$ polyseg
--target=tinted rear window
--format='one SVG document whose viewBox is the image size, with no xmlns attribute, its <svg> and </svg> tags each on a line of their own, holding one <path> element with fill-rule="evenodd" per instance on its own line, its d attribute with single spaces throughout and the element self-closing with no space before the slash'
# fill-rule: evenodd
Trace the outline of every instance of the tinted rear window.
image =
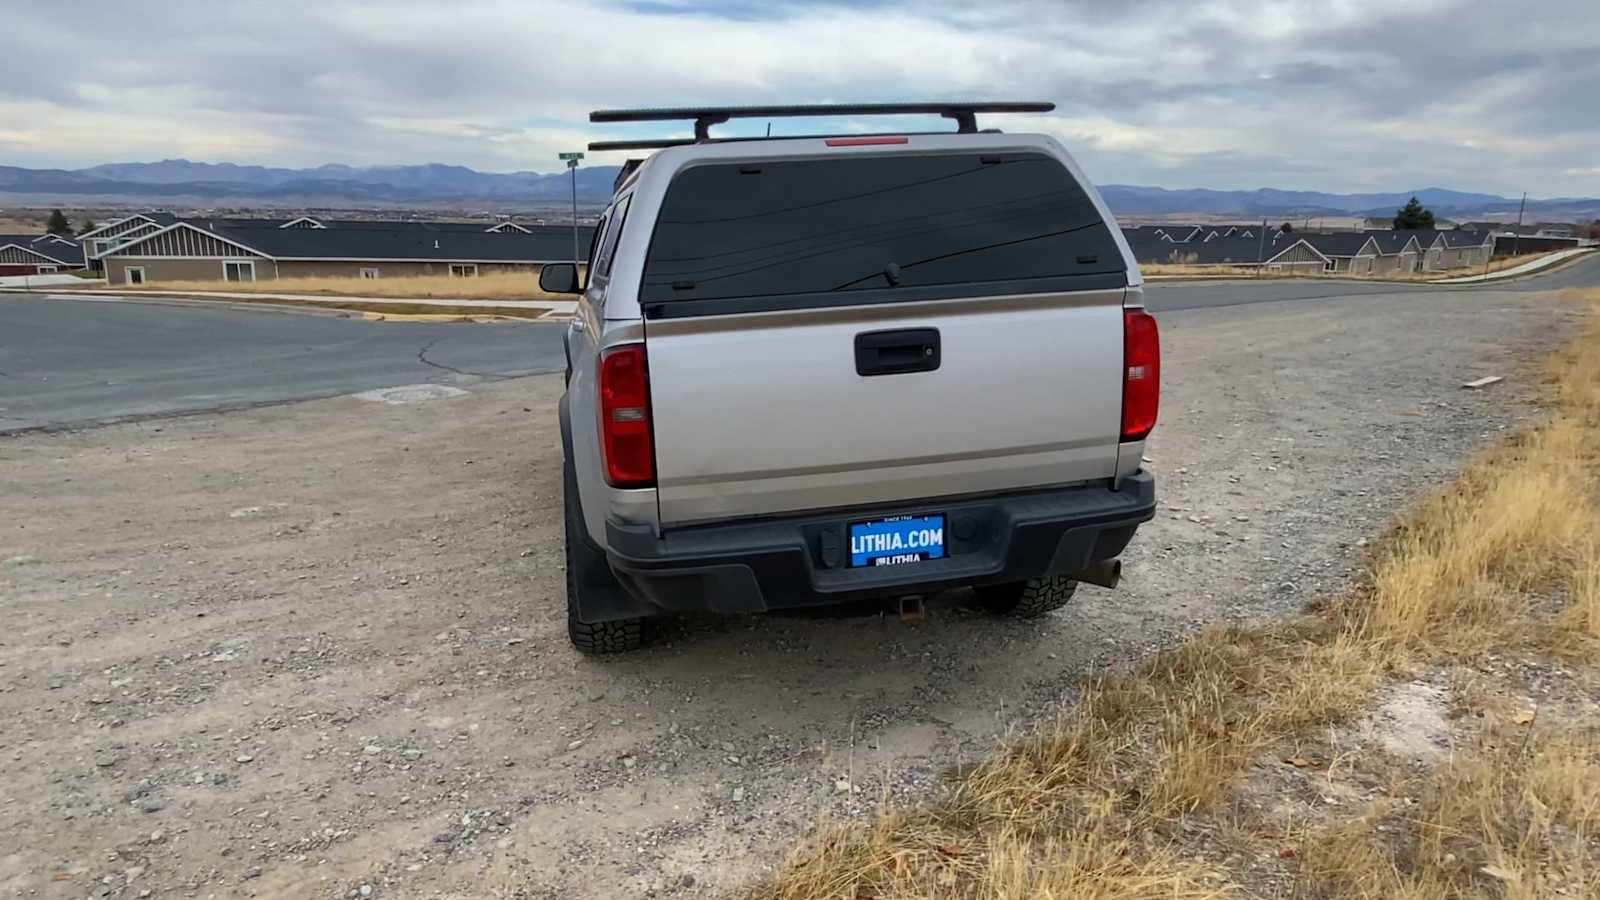
<svg viewBox="0 0 1600 900">
<path fill-rule="evenodd" d="M 643 304 L 862 292 L 925 296 L 994 293 L 973 287 L 1003 286 L 1008 290 L 1067 290 L 1082 276 L 1125 272 L 1124 263 L 1107 227 L 1080 186 L 1060 162 L 1038 153 L 864 157 L 696 166 L 680 172 L 669 185 L 650 245 L 640 297 Z"/>
</svg>

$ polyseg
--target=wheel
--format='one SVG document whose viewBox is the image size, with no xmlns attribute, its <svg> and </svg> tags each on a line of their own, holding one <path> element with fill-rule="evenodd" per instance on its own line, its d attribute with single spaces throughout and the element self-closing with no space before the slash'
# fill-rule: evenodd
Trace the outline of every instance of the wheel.
<svg viewBox="0 0 1600 900">
<path fill-rule="evenodd" d="M 1074 594 L 1078 583 L 1065 576 L 1058 575 L 1032 579 L 1026 581 L 976 587 L 977 598 L 981 606 L 990 613 L 1021 618 L 1037 618 L 1065 606 Z"/>
<path fill-rule="evenodd" d="M 579 615 L 580 599 L 595 592 L 623 590 L 611 570 L 602 550 L 589 539 L 580 518 L 578 504 L 573 501 L 576 491 L 575 479 L 569 467 L 565 465 L 564 500 L 567 616 L 569 638 L 574 647 L 584 654 L 601 655 L 628 652 L 639 648 L 645 640 L 645 619 L 637 618 L 591 623 L 582 622 Z"/>
</svg>

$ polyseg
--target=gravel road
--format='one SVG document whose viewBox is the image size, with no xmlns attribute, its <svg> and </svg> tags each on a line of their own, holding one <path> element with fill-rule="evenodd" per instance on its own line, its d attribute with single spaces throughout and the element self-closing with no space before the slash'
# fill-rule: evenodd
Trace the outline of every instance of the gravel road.
<svg viewBox="0 0 1600 900">
<path fill-rule="evenodd" d="M 599 897 L 708 894 L 754 872 L 822 811 L 853 812 L 926 792 L 947 765 L 991 747 L 997 733 L 1041 711 L 1088 669 L 1128 663 L 1204 621 L 1288 612 L 1342 583 L 1367 537 L 1409 497 L 1448 476 L 1466 449 L 1530 411 L 1527 361 L 1558 341 L 1577 313 L 1567 304 L 1518 292 L 1412 292 L 1169 312 L 1162 319 L 1166 347 L 1164 416 L 1149 450 L 1165 509 L 1135 540 L 1120 590 L 1083 589 L 1072 607 L 1035 625 L 988 619 L 947 597 L 917 626 L 875 616 L 694 618 L 671 625 L 662 644 L 625 658 L 595 662 L 569 650 L 562 626 L 559 445 L 554 414 L 560 376 L 454 383 L 468 393 L 394 405 L 346 398 L 0 439 L 0 610 L 0 897 Z M 1466 392 L 1459 383 L 1489 373 L 1509 376 L 1493 388 Z"/>
</svg>

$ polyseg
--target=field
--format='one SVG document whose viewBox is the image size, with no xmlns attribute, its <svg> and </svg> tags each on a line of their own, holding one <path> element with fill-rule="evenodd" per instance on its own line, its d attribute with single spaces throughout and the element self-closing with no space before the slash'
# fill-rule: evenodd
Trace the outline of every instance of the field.
<svg viewBox="0 0 1600 900">
<path fill-rule="evenodd" d="M 141 287 L 117 286 L 119 290 L 146 291 L 270 293 L 390 298 L 516 300 L 539 301 L 575 299 L 572 295 L 552 295 L 539 290 L 536 275 L 520 273 L 492 273 L 470 278 L 431 276 L 374 279 L 368 280 L 346 277 L 295 277 L 251 282 L 189 281 L 154 282 Z"/>
</svg>

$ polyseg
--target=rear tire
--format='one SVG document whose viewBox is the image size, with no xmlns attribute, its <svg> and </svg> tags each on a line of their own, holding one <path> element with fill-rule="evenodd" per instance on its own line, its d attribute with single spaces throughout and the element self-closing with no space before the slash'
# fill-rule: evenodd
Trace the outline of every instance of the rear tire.
<svg viewBox="0 0 1600 900">
<path fill-rule="evenodd" d="M 975 589 L 979 604 L 989 613 L 1020 618 L 1035 618 L 1043 616 L 1066 605 L 1075 593 L 1078 583 L 1066 576 L 1058 575 L 1032 579 L 1026 581 L 984 586 Z"/>
<path fill-rule="evenodd" d="M 582 622 L 579 613 L 582 598 L 591 592 L 623 589 L 616 579 L 602 550 L 589 539 L 574 498 L 577 490 L 574 477 L 569 466 L 564 466 L 564 502 L 567 617 L 569 640 L 578 651 L 591 655 L 604 655 L 628 652 L 639 648 L 644 643 L 646 619 L 634 618 L 595 623 Z"/>
</svg>

